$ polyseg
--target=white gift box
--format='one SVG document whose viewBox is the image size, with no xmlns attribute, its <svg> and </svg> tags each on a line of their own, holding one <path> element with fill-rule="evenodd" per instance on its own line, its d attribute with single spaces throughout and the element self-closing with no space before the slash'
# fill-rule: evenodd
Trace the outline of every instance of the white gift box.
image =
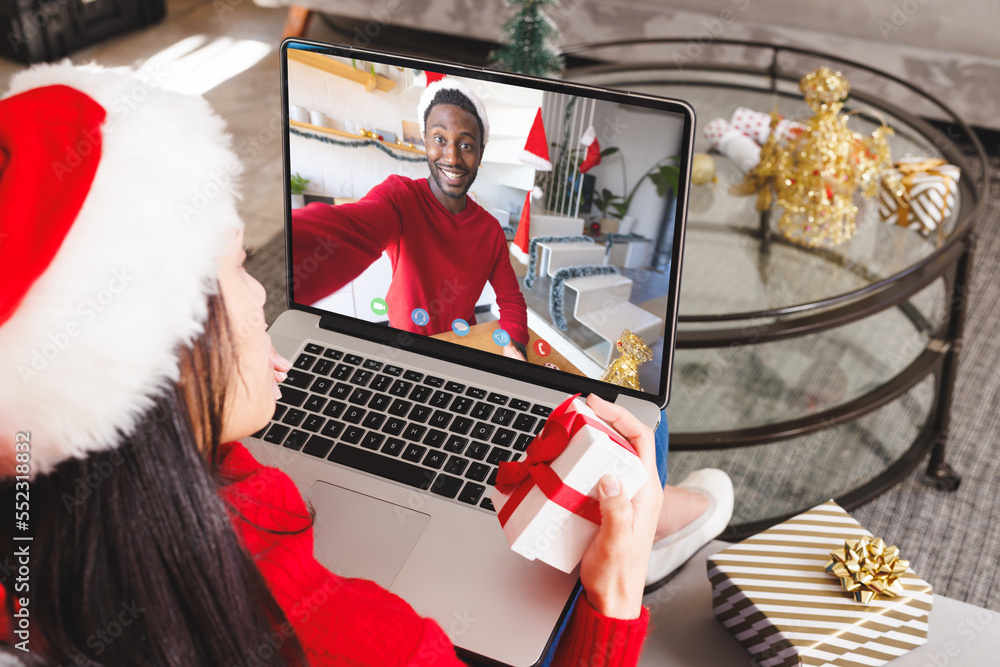
<svg viewBox="0 0 1000 667">
<path fill-rule="evenodd" d="M 540 560 L 567 573 L 573 571 L 581 561 L 584 552 L 598 532 L 598 525 L 549 500 L 537 485 L 533 485 L 510 515 L 503 529 L 512 550 L 531 560 Z M 615 442 L 605 432 L 586 424 L 570 440 L 564 451 L 548 464 L 564 484 L 596 500 L 598 496 L 597 485 L 603 475 L 610 473 L 618 477 L 626 498 L 631 499 L 648 478 L 649 474 L 642 462 L 634 453 Z M 574 410 L 611 429 L 593 413 L 582 398 L 576 398 L 568 407 L 564 417 L 567 421 Z M 511 497 L 494 488 L 491 499 L 499 515 Z M 533 484 L 529 476 L 521 484 Z"/>
</svg>

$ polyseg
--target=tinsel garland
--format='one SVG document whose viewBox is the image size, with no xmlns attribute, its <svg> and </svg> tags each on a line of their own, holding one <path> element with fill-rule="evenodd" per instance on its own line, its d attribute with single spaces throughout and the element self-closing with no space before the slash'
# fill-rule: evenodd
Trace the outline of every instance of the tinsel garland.
<svg viewBox="0 0 1000 667">
<path fill-rule="evenodd" d="M 613 233 L 609 233 L 606 237 L 606 246 L 609 250 L 616 242 L 624 242 L 638 240 L 648 241 L 651 240 L 638 234 L 631 233 L 627 234 Z"/>
<path fill-rule="evenodd" d="M 550 236 L 536 237 L 530 240 L 528 255 L 528 263 L 527 274 L 524 280 L 525 287 L 531 290 L 537 277 L 537 247 L 539 243 L 557 243 L 580 242 L 587 242 L 594 243 L 593 238 L 581 235 L 571 235 L 569 236 Z"/>
<path fill-rule="evenodd" d="M 356 141 L 345 141 L 301 131 L 296 128 L 290 127 L 289 130 L 291 134 L 333 145 L 351 148 L 357 148 L 369 146 L 375 147 L 394 159 L 405 162 L 421 163 L 426 162 L 426 157 L 412 157 L 397 154 L 381 141 L 374 139 L 367 139 Z"/>
<path fill-rule="evenodd" d="M 617 267 L 600 265 L 584 265 L 560 268 L 554 276 L 551 284 L 549 304 L 550 312 L 554 326 L 561 331 L 568 331 L 568 324 L 564 316 L 565 292 L 565 280 L 573 278 L 597 275 L 620 275 L 620 271 Z"/>
</svg>

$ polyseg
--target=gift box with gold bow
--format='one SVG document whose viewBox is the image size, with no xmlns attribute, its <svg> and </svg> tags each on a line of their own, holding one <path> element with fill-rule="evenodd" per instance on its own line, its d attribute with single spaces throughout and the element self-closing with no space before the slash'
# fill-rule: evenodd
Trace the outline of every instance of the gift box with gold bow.
<svg viewBox="0 0 1000 667">
<path fill-rule="evenodd" d="M 716 618 L 752 653 L 753 664 L 768 667 L 818 666 L 871 667 L 884 664 L 927 641 L 928 618 L 932 603 L 932 586 L 918 577 L 899 556 L 898 551 L 870 534 L 832 500 L 709 557 L 708 566 Z"/>
<path fill-rule="evenodd" d="M 569 398 L 552 412 L 544 426 L 518 461 L 500 463 L 496 485 L 491 497 L 499 520 L 512 550 L 531 560 L 540 560 L 568 573 L 578 565 L 587 547 L 596 535 L 601 520 L 597 496 L 597 484 L 604 474 L 613 473 L 620 481 L 623 494 L 630 500 L 650 476 L 630 443 L 609 425 L 595 415 L 582 398 L 575 396 Z"/>
<path fill-rule="evenodd" d="M 961 169 L 938 158 L 908 158 L 895 163 L 895 167 L 883 173 L 879 201 L 879 214 L 882 221 L 916 230 L 925 236 L 937 231 L 940 235 L 957 204 L 959 195 L 958 184 Z"/>
</svg>

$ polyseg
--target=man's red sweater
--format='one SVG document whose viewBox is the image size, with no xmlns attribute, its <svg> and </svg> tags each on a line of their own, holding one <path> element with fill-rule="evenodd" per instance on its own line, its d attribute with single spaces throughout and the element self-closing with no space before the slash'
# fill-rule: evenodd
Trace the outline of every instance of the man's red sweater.
<svg viewBox="0 0 1000 667">
<path fill-rule="evenodd" d="M 230 443 L 220 447 L 220 472 L 227 478 L 237 480 L 219 491 L 232 508 L 231 517 L 235 530 L 252 555 L 292 628 L 277 628 L 288 637 L 293 629 L 312 665 L 376 665 L 380 667 L 425 665 L 464 667 L 455 654 L 453 645 L 435 621 L 419 616 L 404 600 L 370 581 L 342 578 L 325 569 L 314 557 L 312 527 L 291 535 L 287 531 L 309 526 L 309 518 L 304 501 L 290 478 L 278 469 L 261 466 L 240 443 Z M 601 616 L 582 595 L 560 640 L 554 665 L 575 667 L 595 659 L 608 667 L 636 666 L 648 625 L 648 610 L 644 609 L 637 620 L 619 620 Z"/>
<path fill-rule="evenodd" d="M 427 179 L 415 180 L 393 174 L 357 202 L 333 206 L 316 202 L 293 212 L 292 227 L 293 289 L 296 302 L 310 305 L 347 285 L 386 251 L 392 264 L 392 280 L 386 297 L 390 326 L 428 336 L 450 330 L 456 317 L 475 324 L 474 307 L 487 281 L 494 287 L 500 311 L 500 325 L 513 340 L 528 345 L 527 309 L 510 262 L 508 243 L 497 220 L 467 196 L 465 209 L 456 216 L 443 207 L 431 190 Z M 410 319 L 414 308 L 423 308 L 431 316 L 427 326 L 419 326 Z"/>
</svg>

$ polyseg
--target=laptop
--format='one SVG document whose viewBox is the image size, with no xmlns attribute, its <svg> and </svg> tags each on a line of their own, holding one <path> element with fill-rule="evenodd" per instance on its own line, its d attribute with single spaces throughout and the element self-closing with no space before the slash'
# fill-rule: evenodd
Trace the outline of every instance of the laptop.
<svg viewBox="0 0 1000 667">
<path fill-rule="evenodd" d="M 319 561 L 341 576 L 372 579 L 439 623 L 465 659 L 497 664 L 534 666 L 544 657 L 579 585 L 578 572 L 567 574 L 511 552 L 489 498 L 499 462 L 520 457 L 554 407 L 571 394 L 593 392 L 621 404 L 653 428 L 668 400 L 695 117 L 692 108 L 678 101 L 293 38 L 281 44 L 286 202 L 288 308 L 269 329 L 276 350 L 294 362 L 271 423 L 245 444 L 262 463 L 286 470 L 315 511 L 315 552 Z M 651 357 L 630 374 L 617 346 L 627 325 Z M 311 196 L 312 203 L 292 202 L 291 179 Z M 628 196 L 618 221 L 606 219 Z M 430 89 L 448 93 L 428 101 Z M 598 149 L 580 142 L 596 136 Z"/>
</svg>

